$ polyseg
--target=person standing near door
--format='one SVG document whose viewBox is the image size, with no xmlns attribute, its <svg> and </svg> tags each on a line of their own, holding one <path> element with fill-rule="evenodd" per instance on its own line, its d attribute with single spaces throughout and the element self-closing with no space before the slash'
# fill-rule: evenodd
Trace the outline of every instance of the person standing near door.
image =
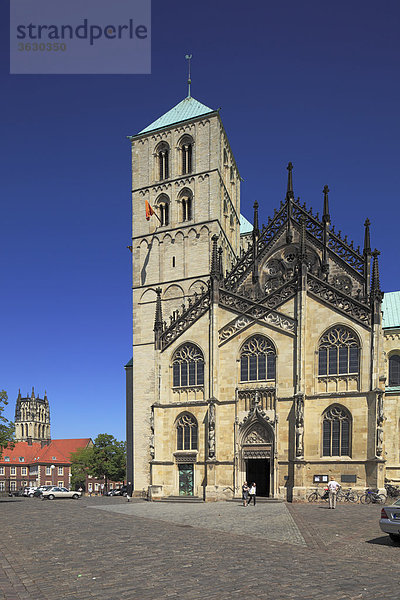
<svg viewBox="0 0 400 600">
<path fill-rule="evenodd" d="M 250 488 L 249 493 L 250 498 L 249 503 L 250 505 L 251 503 L 252 499 L 253 501 L 254 507 L 256 504 L 256 484 L 257 483 L 253 482 Z"/>
<path fill-rule="evenodd" d="M 247 482 L 246 480 L 242 486 L 242 492 L 243 506 L 246 507 L 248 503 L 249 492 L 249 488 Z"/>
<path fill-rule="evenodd" d="M 329 483 L 328 482 L 329 500 L 329 509 L 335 509 L 336 507 L 336 503 L 337 493 L 341 487 L 339 483 L 335 481 L 334 477 L 331 477 Z"/>
</svg>

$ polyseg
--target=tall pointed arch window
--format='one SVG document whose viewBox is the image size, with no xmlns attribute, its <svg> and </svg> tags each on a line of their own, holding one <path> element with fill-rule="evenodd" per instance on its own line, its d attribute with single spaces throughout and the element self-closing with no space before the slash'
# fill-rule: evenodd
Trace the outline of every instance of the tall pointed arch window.
<svg viewBox="0 0 400 600">
<path fill-rule="evenodd" d="M 161 226 L 165 226 L 170 224 L 170 202 L 168 196 L 163 194 L 156 200 L 156 205 L 158 212 Z"/>
<path fill-rule="evenodd" d="M 193 169 L 193 140 L 190 136 L 186 135 L 181 139 L 179 146 L 180 146 L 182 163 L 181 164 L 181 172 L 183 175 L 192 173 Z"/>
<path fill-rule="evenodd" d="M 275 379 L 276 361 L 276 353 L 273 344 L 265 337 L 261 335 L 255 335 L 245 342 L 240 353 L 240 380 L 243 382 L 250 381 L 271 380 Z"/>
<path fill-rule="evenodd" d="M 343 407 L 337 406 L 330 406 L 325 412 L 323 416 L 323 456 L 350 456 L 351 448 L 351 419 L 350 415 Z"/>
<path fill-rule="evenodd" d="M 198 426 L 197 421 L 192 414 L 186 413 L 180 416 L 176 424 L 177 434 L 177 450 L 198 450 Z"/>
<path fill-rule="evenodd" d="M 400 386 L 400 355 L 392 355 L 389 359 L 389 386 Z"/>
<path fill-rule="evenodd" d="M 162 143 L 158 145 L 156 150 L 157 164 L 157 174 L 159 180 L 163 180 L 169 178 L 169 147 L 166 142 L 162 142 Z"/>
<path fill-rule="evenodd" d="M 349 329 L 345 327 L 334 327 L 324 334 L 319 343 L 319 361 L 318 372 L 320 376 L 325 375 L 334 375 L 355 374 L 359 374 L 359 357 L 360 351 L 359 342 L 355 334 Z"/>
<path fill-rule="evenodd" d="M 174 355 L 172 363 L 173 371 L 173 387 L 204 386 L 204 357 L 202 352 L 195 344 L 187 343 L 178 348 Z"/>
</svg>

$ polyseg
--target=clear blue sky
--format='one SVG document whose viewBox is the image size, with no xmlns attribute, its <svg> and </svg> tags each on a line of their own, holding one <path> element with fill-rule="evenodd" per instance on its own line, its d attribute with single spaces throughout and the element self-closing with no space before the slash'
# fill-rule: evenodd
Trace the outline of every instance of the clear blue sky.
<svg viewBox="0 0 400 600">
<path fill-rule="evenodd" d="M 372 242 L 381 252 L 381 281 L 384 291 L 400 290 L 399 249 L 399 28 L 400 4 L 393 0 L 379 3 L 375 0 L 327 3 L 319 1 L 251 2 L 204 0 L 200 3 L 153 0 L 152 75 L 134 76 L 10 76 L 8 62 L 8 9 L 1 3 L 1 79 L 0 83 L 1 135 L 1 334 L 0 387 L 8 390 L 10 401 L 7 417 L 13 417 L 18 387 L 25 395 L 33 385 L 42 397 L 46 388 L 51 405 L 52 437 L 94 437 L 103 431 L 125 440 L 125 364 L 131 356 L 131 255 L 125 247 L 131 243 L 130 150 L 126 135 L 136 133 L 186 96 L 186 52 L 192 52 L 192 96 L 213 108 L 219 108 L 242 176 L 242 213 L 251 219 L 254 199 L 259 201 L 262 222 L 285 195 L 287 161 L 293 161 L 295 194 L 320 211 L 324 184 L 330 187 L 330 210 L 333 223 L 358 244 L 362 244 L 364 219 L 370 217 Z"/>
</svg>

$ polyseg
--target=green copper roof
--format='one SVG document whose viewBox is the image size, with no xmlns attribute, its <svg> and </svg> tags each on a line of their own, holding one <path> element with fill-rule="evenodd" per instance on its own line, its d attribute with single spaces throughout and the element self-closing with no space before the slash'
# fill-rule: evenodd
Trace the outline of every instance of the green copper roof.
<svg viewBox="0 0 400 600">
<path fill-rule="evenodd" d="M 215 112 L 214 110 L 208 107 L 191 97 L 187 97 L 163 115 L 157 119 L 138 133 L 141 134 L 172 125 L 176 123 L 197 117 L 208 113 Z"/>
<path fill-rule="evenodd" d="M 395 291 L 393 292 L 385 292 L 382 305 L 383 317 L 383 328 L 396 327 L 400 327 L 400 291 Z"/>
<path fill-rule="evenodd" d="M 240 234 L 243 235 L 252 232 L 253 228 L 252 224 L 242 215 L 240 213 Z"/>
</svg>

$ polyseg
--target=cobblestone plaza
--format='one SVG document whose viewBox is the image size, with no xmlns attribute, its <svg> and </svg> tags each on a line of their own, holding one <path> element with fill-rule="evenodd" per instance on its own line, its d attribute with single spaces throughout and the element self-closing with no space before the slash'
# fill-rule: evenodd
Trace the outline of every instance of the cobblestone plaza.
<svg viewBox="0 0 400 600">
<path fill-rule="evenodd" d="M 135 600 L 162 598 L 192 600 L 205 597 L 214 599 L 255 598 L 282 600 L 298 598 L 339 600 L 374 599 L 398 596 L 400 546 L 396 546 L 379 529 L 380 506 L 339 505 L 336 511 L 329 511 L 326 504 L 260 503 L 246 508 L 234 502 L 188 504 L 135 501 L 128 503 L 122 498 L 99 497 L 72 501 L 41 501 L 34 499 L 3 499 L 0 503 L 1 553 L 0 600 L 77 600 L 125 598 Z"/>
</svg>

